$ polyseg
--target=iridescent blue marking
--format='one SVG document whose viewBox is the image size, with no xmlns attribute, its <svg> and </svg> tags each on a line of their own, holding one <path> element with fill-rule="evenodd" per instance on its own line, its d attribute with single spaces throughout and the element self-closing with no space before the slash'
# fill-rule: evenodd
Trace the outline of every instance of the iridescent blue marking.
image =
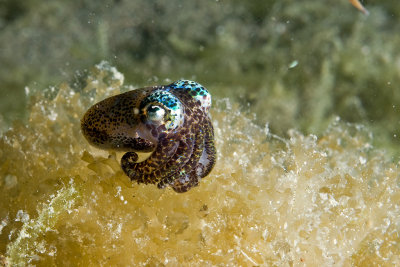
<svg viewBox="0 0 400 267">
<path fill-rule="evenodd" d="M 187 90 L 189 94 L 197 100 L 201 102 L 202 107 L 207 111 L 208 111 L 211 106 L 211 96 L 207 89 L 203 87 L 203 86 L 196 82 L 188 80 L 179 80 L 169 85 L 169 86 L 174 89 L 183 89 Z"/>
<path fill-rule="evenodd" d="M 155 102 L 161 103 L 166 107 L 173 110 L 176 110 L 181 108 L 180 101 L 172 94 L 168 92 L 162 90 L 158 90 L 151 94 L 143 101 L 142 105 L 147 105 L 148 103 Z"/>
</svg>

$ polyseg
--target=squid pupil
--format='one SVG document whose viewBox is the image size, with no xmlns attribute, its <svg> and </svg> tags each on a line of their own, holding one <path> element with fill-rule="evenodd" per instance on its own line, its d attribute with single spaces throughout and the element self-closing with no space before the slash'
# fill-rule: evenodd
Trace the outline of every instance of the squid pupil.
<svg viewBox="0 0 400 267">
<path fill-rule="evenodd" d="M 150 120 L 155 121 L 159 121 L 163 119 L 165 114 L 165 110 L 162 108 L 158 106 L 150 105 L 147 110 L 148 114 Z"/>
</svg>

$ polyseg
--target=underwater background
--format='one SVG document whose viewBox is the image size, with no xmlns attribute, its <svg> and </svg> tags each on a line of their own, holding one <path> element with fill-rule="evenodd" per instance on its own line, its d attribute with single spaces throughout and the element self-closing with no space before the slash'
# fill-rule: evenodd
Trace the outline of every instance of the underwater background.
<svg viewBox="0 0 400 267">
<path fill-rule="evenodd" d="M 81 265 L 99 266 L 126 265 L 174 266 L 178 265 L 311 266 L 324 264 L 342 266 L 400 266 L 400 177 L 399 173 L 400 83 L 400 3 L 396 0 L 362 2 L 369 11 L 368 17 L 356 9 L 346 0 L 314 1 L 236 1 L 175 1 L 80 1 L 0 0 L 0 265 L 72 266 Z M 187 194 L 176 194 L 171 189 L 159 190 L 153 185 L 132 185 L 119 166 L 120 155 L 98 150 L 88 145 L 80 131 L 80 118 L 92 104 L 109 96 L 135 88 L 169 83 L 181 78 L 194 80 L 205 86 L 213 96 L 212 112 L 219 160 L 212 173 Z"/>
</svg>

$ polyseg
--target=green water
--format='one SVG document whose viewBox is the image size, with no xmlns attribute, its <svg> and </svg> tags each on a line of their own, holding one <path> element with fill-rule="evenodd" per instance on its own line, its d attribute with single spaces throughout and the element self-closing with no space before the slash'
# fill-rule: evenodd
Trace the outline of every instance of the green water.
<svg viewBox="0 0 400 267">
<path fill-rule="evenodd" d="M 302 1 L 298 3 L 289 0 L 269 1 L 94 1 L 76 1 L 2 0 L 0 4 L 0 111 L 3 130 L 12 121 L 26 116 L 25 86 L 33 90 L 40 90 L 67 80 L 76 87 L 81 87 L 79 76 L 87 69 L 103 60 L 107 60 L 125 74 L 128 85 L 143 86 L 163 83 L 180 78 L 194 79 L 206 85 L 215 97 L 228 97 L 246 107 L 249 112 L 256 113 L 256 123 L 263 125 L 268 123 L 273 132 L 284 136 L 290 128 L 319 135 L 325 131 L 327 125 L 338 116 L 345 121 L 361 123 L 368 126 L 376 136 L 374 144 L 387 150 L 388 154 L 398 156 L 399 140 L 400 91 L 398 87 L 400 79 L 400 49 L 399 24 L 400 5 L 397 0 L 363 2 L 371 15 L 365 16 L 346 1 Z"/>
</svg>

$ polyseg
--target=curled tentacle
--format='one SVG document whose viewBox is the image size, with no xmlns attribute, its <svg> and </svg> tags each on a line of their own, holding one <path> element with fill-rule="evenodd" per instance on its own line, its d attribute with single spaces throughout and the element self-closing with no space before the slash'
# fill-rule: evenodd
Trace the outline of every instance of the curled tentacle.
<svg viewBox="0 0 400 267">
<path fill-rule="evenodd" d="M 154 152 L 150 157 L 150 158 L 140 163 L 137 163 L 130 167 L 135 171 L 129 170 L 131 174 L 130 178 L 140 183 L 158 183 L 164 177 L 176 172 L 176 171 L 182 169 L 188 161 L 193 153 L 193 138 L 188 139 L 179 141 L 173 154 L 173 155 L 163 162 L 163 161 L 157 158 L 157 162 L 161 164 L 156 167 L 159 167 L 148 172 L 148 167 L 147 165 L 149 160 L 155 162 L 156 157 L 153 157 Z"/>
<path fill-rule="evenodd" d="M 133 168 L 136 163 L 138 159 L 138 157 L 137 153 L 133 152 L 126 152 L 121 159 L 121 166 L 123 170 L 128 177 L 134 176 L 133 169 Z"/>
<path fill-rule="evenodd" d="M 151 154 L 149 158 L 141 162 L 127 165 L 126 163 L 124 166 L 123 162 L 124 156 L 121 160 L 121 164 L 122 168 L 131 180 L 136 181 L 139 183 L 156 183 L 158 178 L 154 174 L 158 170 L 162 168 L 165 164 L 173 155 L 176 155 L 178 147 L 180 142 L 160 142 L 155 151 Z M 124 155 L 128 154 L 133 152 L 129 152 Z"/>
</svg>

